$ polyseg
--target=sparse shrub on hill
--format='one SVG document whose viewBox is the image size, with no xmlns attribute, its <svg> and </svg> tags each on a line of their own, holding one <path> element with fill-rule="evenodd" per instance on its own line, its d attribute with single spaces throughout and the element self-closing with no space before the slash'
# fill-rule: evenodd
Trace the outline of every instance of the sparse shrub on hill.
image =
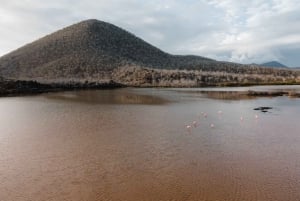
<svg viewBox="0 0 300 201">
<path fill-rule="evenodd" d="M 198 56 L 188 56 L 172 55 L 162 51 L 130 33 L 120 28 L 105 22 L 94 20 L 88 20 L 65 28 L 18 49 L 0 58 L 0 76 L 8 79 L 36 81 L 43 83 L 82 83 L 89 82 L 106 83 L 112 80 L 116 82 L 132 86 L 177 86 L 188 87 L 192 86 L 250 84 L 281 83 L 295 83 L 299 82 L 300 71 L 284 69 L 263 68 L 255 65 L 244 65 L 227 62 L 221 62 Z"/>
</svg>

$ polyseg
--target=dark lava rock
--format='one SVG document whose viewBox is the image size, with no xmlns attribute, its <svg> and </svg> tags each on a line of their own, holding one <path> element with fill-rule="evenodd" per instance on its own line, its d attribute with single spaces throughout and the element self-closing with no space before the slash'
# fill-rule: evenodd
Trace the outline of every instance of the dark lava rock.
<svg viewBox="0 0 300 201">
<path fill-rule="evenodd" d="M 104 83 L 90 82 L 87 81 L 83 83 L 76 82 L 62 83 L 55 83 L 45 84 L 34 81 L 14 80 L 10 80 L 4 79 L 0 77 L 0 97 L 6 96 L 23 95 L 35 94 L 49 92 L 65 91 L 70 90 L 94 89 L 112 89 L 117 88 L 124 87 L 124 85 L 117 83 L 112 80 L 109 81 Z"/>
<path fill-rule="evenodd" d="M 269 111 L 269 110 L 273 108 L 271 107 L 256 107 L 258 108 L 254 108 L 254 110 L 257 110 L 265 113 Z"/>
</svg>

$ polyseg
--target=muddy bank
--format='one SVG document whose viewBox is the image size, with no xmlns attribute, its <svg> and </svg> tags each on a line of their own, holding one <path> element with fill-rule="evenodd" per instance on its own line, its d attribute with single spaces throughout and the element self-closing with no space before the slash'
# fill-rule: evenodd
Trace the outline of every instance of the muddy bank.
<svg viewBox="0 0 300 201">
<path fill-rule="evenodd" d="M 300 93 L 295 92 L 291 91 L 257 91 L 249 90 L 247 93 L 247 95 L 252 96 L 265 96 L 263 97 L 272 96 L 270 97 L 279 96 L 283 96 L 296 97 L 300 97 Z"/>
<path fill-rule="evenodd" d="M 202 94 L 207 97 L 212 99 L 233 100 L 240 100 L 253 99 L 261 97 L 270 97 L 287 96 L 293 98 L 300 98 L 300 93 L 293 91 L 286 90 L 274 91 L 257 91 L 253 90 L 243 91 L 230 91 L 230 89 L 227 91 L 215 91 L 211 90 L 211 91 L 206 90 L 194 91 L 182 91 L 178 90 L 178 92 L 185 93 L 197 93 Z"/>
<path fill-rule="evenodd" d="M 203 83 L 199 85 L 195 85 L 190 83 L 190 85 L 182 85 L 182 83 L 173 83 L 169 85 L 143 85 L 145 84 L 138 85 L 132 84 L 135 82 L 129 83 L 125 83 L 121 81 L 120 82 L 112 80 L 99 82 L 91 81 L 82 81 L 58 82 L 54 82 L 42 83 L 37 81 L 23 80 L 5 79 L 0 77 L 0 97 L 9 96 L 31 95 L 35 94 L 51 92 L 70 91 L 75 90 L 98 89 L 112 89 L 126 87 L 128 86 L 142 88 L 158 88 L 162 87 L 171 88 L 184 88 L 207 87 L 221 87 L 225 87 L 229 85 L 214 85 L 210 83 Z M 239 92 L 238 91 L 198 91 L 200 92 L 213 97 L 211 98 L 232 99 L 247 99 L 257 97 L 272 97 L 279 96 L 300 97 L 300 93 L 295 92 L 286 90 L 274 91 L 259 91 L 251 90 Z M 247 85 L 243 84 L 237 84 L 231 86 L 252 86 L 248 83 Z"/>
</svg>

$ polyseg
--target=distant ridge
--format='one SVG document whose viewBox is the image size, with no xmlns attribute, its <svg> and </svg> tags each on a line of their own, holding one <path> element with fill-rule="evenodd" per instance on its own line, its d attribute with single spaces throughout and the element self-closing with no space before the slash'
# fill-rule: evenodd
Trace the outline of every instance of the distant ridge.
<svg viewBox="0 0 300 201">
<path fill-rule="evenodd" d="M 288 67 L 282 64 L 277 61 L 272 61 L 268 62 L 260 64 L 262 66 L 267 67 L 282 68 L 288 68 Z"/>
</svg>

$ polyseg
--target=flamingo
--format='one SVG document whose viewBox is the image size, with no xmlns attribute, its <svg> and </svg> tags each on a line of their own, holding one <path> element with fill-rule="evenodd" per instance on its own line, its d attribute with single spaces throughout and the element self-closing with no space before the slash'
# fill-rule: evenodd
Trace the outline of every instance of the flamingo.
<svg viewBox="0 0 300 201">
<path fill-rule="evenodd" d="M 216 127 L 215 126 L 215 125 L 211 123 L 210 126 L 212 128 Z"/>
<path fill-rule="evenodd" d="M 186 128 L 189 133 L 191 132 L 192 125 L 191 127 L 191 125 L 187 125 Z"/>
<path fill-rule="evenodd" d="M 244 119 L 242 115 L 240 118 L 240 121 L 243 121 Z"/>
<path fill-rule="evenodd" d="M 222 115 L 223 113 L 220 109 L 218 112 L 218 118 L 221 119 L 222 119 Z"/>
</svg>

